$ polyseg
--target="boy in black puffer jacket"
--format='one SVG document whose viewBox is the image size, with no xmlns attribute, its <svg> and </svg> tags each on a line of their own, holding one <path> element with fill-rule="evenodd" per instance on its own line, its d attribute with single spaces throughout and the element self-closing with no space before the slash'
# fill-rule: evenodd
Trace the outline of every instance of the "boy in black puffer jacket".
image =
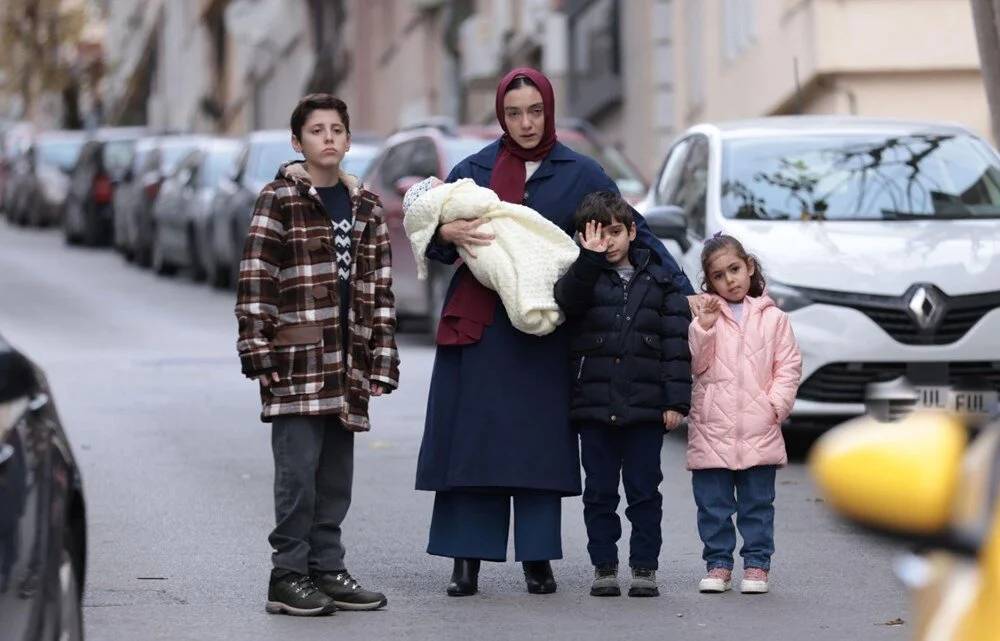
<svg viewBox="0 0 1000 641">
<path fill-rule="evenodd" d="M 687 299 L 674 285 L 654 252 L 635 242 L 636 232 L 632 208 L 616 194 L 597 191 L 584 199 L 575 216 L 582 254 L 555 286 L 555 298 L 572 324 L 573 384 L 571 418 L 581 437 L 581 456 L 586 476 L 583 499 L 589 553 L 595 568 L 592 596 L 619 596 L 617 543 L 622 531 L 617 513 L 619 474 L 623 480 L 628 504 L 626 514 L 632 525 L 629 562 L 633 573 L 628 596 L 659 596 L 656 578 L 661 541 L 662 496 L 657 488 L 662 480 L 660 456 L 664 432 L 675 428 L 689 411 L 691 387 L 688 329 L 691 317 Z"/>
</svg>

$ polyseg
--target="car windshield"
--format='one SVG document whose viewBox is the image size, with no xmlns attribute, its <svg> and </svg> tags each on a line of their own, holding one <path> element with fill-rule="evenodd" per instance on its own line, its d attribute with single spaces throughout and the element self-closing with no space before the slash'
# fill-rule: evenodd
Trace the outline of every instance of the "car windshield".
<svg viewBox="0 0 1000 641">
<path fill-rule="evenodd" d="M 173 174 L 177 167 L 179 162 L 193 150 L 197 145 L 197 141 L 172 141 L 162 143 L 160 147 L 160 157 L 161 171 L 164 176 L 168 176 Z"/>
<path fill-rule="evenodd" d="M 199 173 L 199 178 L 202 186 L 209 187 L 213 187 L 219 183 L 224 176 L 232 174 L 232 170 L 237 156 L 239 152 L 239 146 L 226 146 L 211 149 L 204 158 L 202 167 Z"/>
<path fill-rule="evenodd" d="M 791 138 L 734 139 L 724 143 L 722 177 L 722 211 L 727 218 L 775 220 L 906 220 L 1000 218 L 1000 167 L 996 156 L 986 144 L 969 135 L 945 133 L 919 133 L 907 135 L 814 135 Z"/>
<path fill-rule="evenodd" d="M 645 192 L 646 188 L 642 178 L 632 168 L 618 150 L 610 146 L 600 147 L 587 137 L 566 136 L 559 140 L 579 153 L 593 159 L 599 163 L 616 184 L 620 192 L 624 194 L 641 194 Z"/>
<path fill-rule="evenodd" d="M 367 170 L 378 151 L 377 147 L 365 147 L 363 148 L 353 148 L 347 152 L 341 163 L 341 169 L 346 173 L 355 176 L 363 176 Z"/>
<path fill-rule="evenodd" d="M 59 140 L 43 141 L 39 142 L 37 147 L 40 160 L 44 163 L 58 167 L 67 172 L 71 170 L 75 164 L 84 141 L 82 138 L 78 140 Z"/>
<path fill-rule="evenodd" d="M 290 139 L 281 139 L 270 141 L 262 141 L 255 144 L 250 159 L 250 164 L 247 168 L 247 177 L 253 182 L 269 182 L 274 178 L 279 167 L 284 163 L 302 157 L 292 149 Z"/>
<path fill-rule="evenodd" d="M 125 173 L 131 162 L 135 144 L 135 140 L 113 140 L 106 143 L 103 148 L 103 164 L 106 171 L 113 176 L 119 176 Z"/>
<path fill-rule="evenodd" d="M 487 139 L 471 138 L 460 138 L 451 140 L 445 140 L 442 145 L 444 153 L 444 172 L 446 177 L 454 167 L 454 166 L 466 158 L 478 152 L 488 145 L 492 141 Z"/>
</svg>

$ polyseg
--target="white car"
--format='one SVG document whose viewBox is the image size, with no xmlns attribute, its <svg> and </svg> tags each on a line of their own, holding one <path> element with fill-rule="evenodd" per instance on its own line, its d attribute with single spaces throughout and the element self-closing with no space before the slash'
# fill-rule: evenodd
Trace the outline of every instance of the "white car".
<svg viewBox="0 0 1000 641">
<path fill-rule="evenodd" d="M 775 117 L 692 127 L 673 144 L 645 200 L 638 206 L 655 232 L 667 242 L 698 290 L 703 280 L 700 258 L 703 240 L 720 231 L 738 238 L 763 266 L 771 297 L 789 314 L 803 354 L 803 376 L 790 427 L 819 429 L 865 411 L 867 385 L 905 378 L 916 392 L 916 404 L 968 412 L 978 419 L 996 411 L 1000 377 L 1000 157 L 991 146 L 962 127 L 947 124 L 839 117 Z"/>
</svg>

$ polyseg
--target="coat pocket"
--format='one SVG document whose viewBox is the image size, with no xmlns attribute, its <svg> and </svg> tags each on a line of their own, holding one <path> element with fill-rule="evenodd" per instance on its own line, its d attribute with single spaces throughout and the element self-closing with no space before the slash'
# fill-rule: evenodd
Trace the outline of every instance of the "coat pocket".
<svg viewBox="0 0 1000 641">
<path fill-rule="evenodd" d="M 640 334 L 638 337 L 638 345 L 636 353 L 646 357 L 659 359 L 661 354 L 661 344 L 659 336 L 654 334 Z"/>
<path fill-rule="evenodd" d="M 583 379 L 585 367 L 588 358 L 598 353 L 600 349 L 604 347 L 605 341 L 604 336 L 584 335 L 573 339 L 571 343 L 571 349 L 573 356 L 573 380 L 575 385 L 579 385 Z"/>
<path fill-rule="evenodd" d="M 316 393 L 324 387 L 323 347 L 323 326 L 316 324 L 283 326 L 278 329 L 272 344 L 276 359 L 280 380 L 270 386 L 270 393 L 276 396 L 290 396 Z"/>
</svg>

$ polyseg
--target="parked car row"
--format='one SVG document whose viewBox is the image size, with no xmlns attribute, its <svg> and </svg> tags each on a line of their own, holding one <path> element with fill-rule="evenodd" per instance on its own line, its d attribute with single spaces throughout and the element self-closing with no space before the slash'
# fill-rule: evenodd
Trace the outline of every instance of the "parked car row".
<svg viewBox="0 0 1000 641">
<path fill-rule="evenodd" d="M 91 132 L 67 131 L 37 132 L 22 122 L 0 128 L 0 209 L 12 224 L 61 227 L 67 243 L 95 246 L 112 246 L 128 260 L 166 276 L 184 268 L 197 280 L 206 279 L 218 287 L 233 285 L 254 201 L 262 187 L 273 178 L 280 164 L 296 157 L 287 130 L 255 132 L 242 139 L 203 135 L 157 134 L 142 128 L 104 128 Z M 363 174 L 379 147 L 375 138 L 360 133 L 343 163 L 348 173 Z"/>
<path fill-rule="evenodd" d="M 217 287 L 234 286 L 254 201 L 264 185 L 273 179 L 280 164 L 295 157 L 287 130 L 255 131 L 241 140 L 204 135 L 155 134 L 140 128 L 106 128 L 87 135 L 77 132 L 49 132 L 35 135 L 19 130 L 18 151 L 12 151 L 9 173 L 0 168 L 0 190 L 9 195 L 0 204 L 9 219 L 19 224 L 60 225 L 68 243 L 113 247 L 128 260 L 165 276 L 184 269 L 196 280 L 205 280 Z M 427 283 L 417 282 L 415 265 L 402 224 L 402 196 L 413 183 L 432 175 L 443 179 L 459 161 L 477 151 L 500 134 L 499 128 L 486 126 L 457 126 L 444 119 L 434 119 L 397 132 L 384 142 L 363 134 L 355 134 L 343 167 L 346 172 L 359 176 L 381 196 L 394 247 L 394 280 L 400 317 L 431 319 L 440 307 L 451 269 L 436 269 Z M 562 120 L 557 133 L 563 143 L 601 162 L 629 201 L 638 202 L 646 192 L 646 182 L 632 164 L 614 148 L 603 143 L 585 122 Z M 45 157 L 45 163 L 29 160 Z"/>
<path fill-rule="evenodd" d="M 693 126 L 672 144 L 651 187 L 618 151 L 606 144 L 584 123 L 561 119 L 557 132 L 560 141 L 597 160 L 672 250 L 697 287 L 703 241 L 719 232 L 735 234 L 762 260 L 772 298 L 790 315 L 803 353 L 803 380 L 793 414 L 796 425 L 822 428 L 863 412 L 868 386 L 904 378 L 915 387 L 916 398 L 904 403 L 971 411 L 982 419 L 998 409 L 1000 383 L 1000 157 L 990 145 L 962 127 L 934 123 L 840 117 L 789 117 Z M 165 274 L 181 268 L 218 286 L 233 285 L 254 198 L 284 160 L 294 157 L 287 130 L 254 132 L 240 142 L 204 136 L 150 136 L 138 130 L 101 130 L 85 141 L 72 173 L 62 222 L 68 241 L 113 241 L 124 255 Z M 428 176 L 446 177 L 455 165 L 500 134 L 494 126 L 460 126 L 438 118 L 399 131 L 380 144 L 356 135 L 344 166 L 380 194 L 394 250 L 394 289 L 400 318 L 433 319 L 440 308 L 452 268 L 434 264 L 428 281 L 419 281 L 403 226 L 402 196 L 410 186 Z M 73 138 L 65 134 L 38 135 L 13 125 L 0 136 L 0 204 L 11 218 L 31 222 L 49 219 L 49 213 L 20 214 L 21 185 L 44 183 L 23 179 L 23 155 L 34 156 L 35 177 L 40 163 L 66 168 Z"/>
</svg>

